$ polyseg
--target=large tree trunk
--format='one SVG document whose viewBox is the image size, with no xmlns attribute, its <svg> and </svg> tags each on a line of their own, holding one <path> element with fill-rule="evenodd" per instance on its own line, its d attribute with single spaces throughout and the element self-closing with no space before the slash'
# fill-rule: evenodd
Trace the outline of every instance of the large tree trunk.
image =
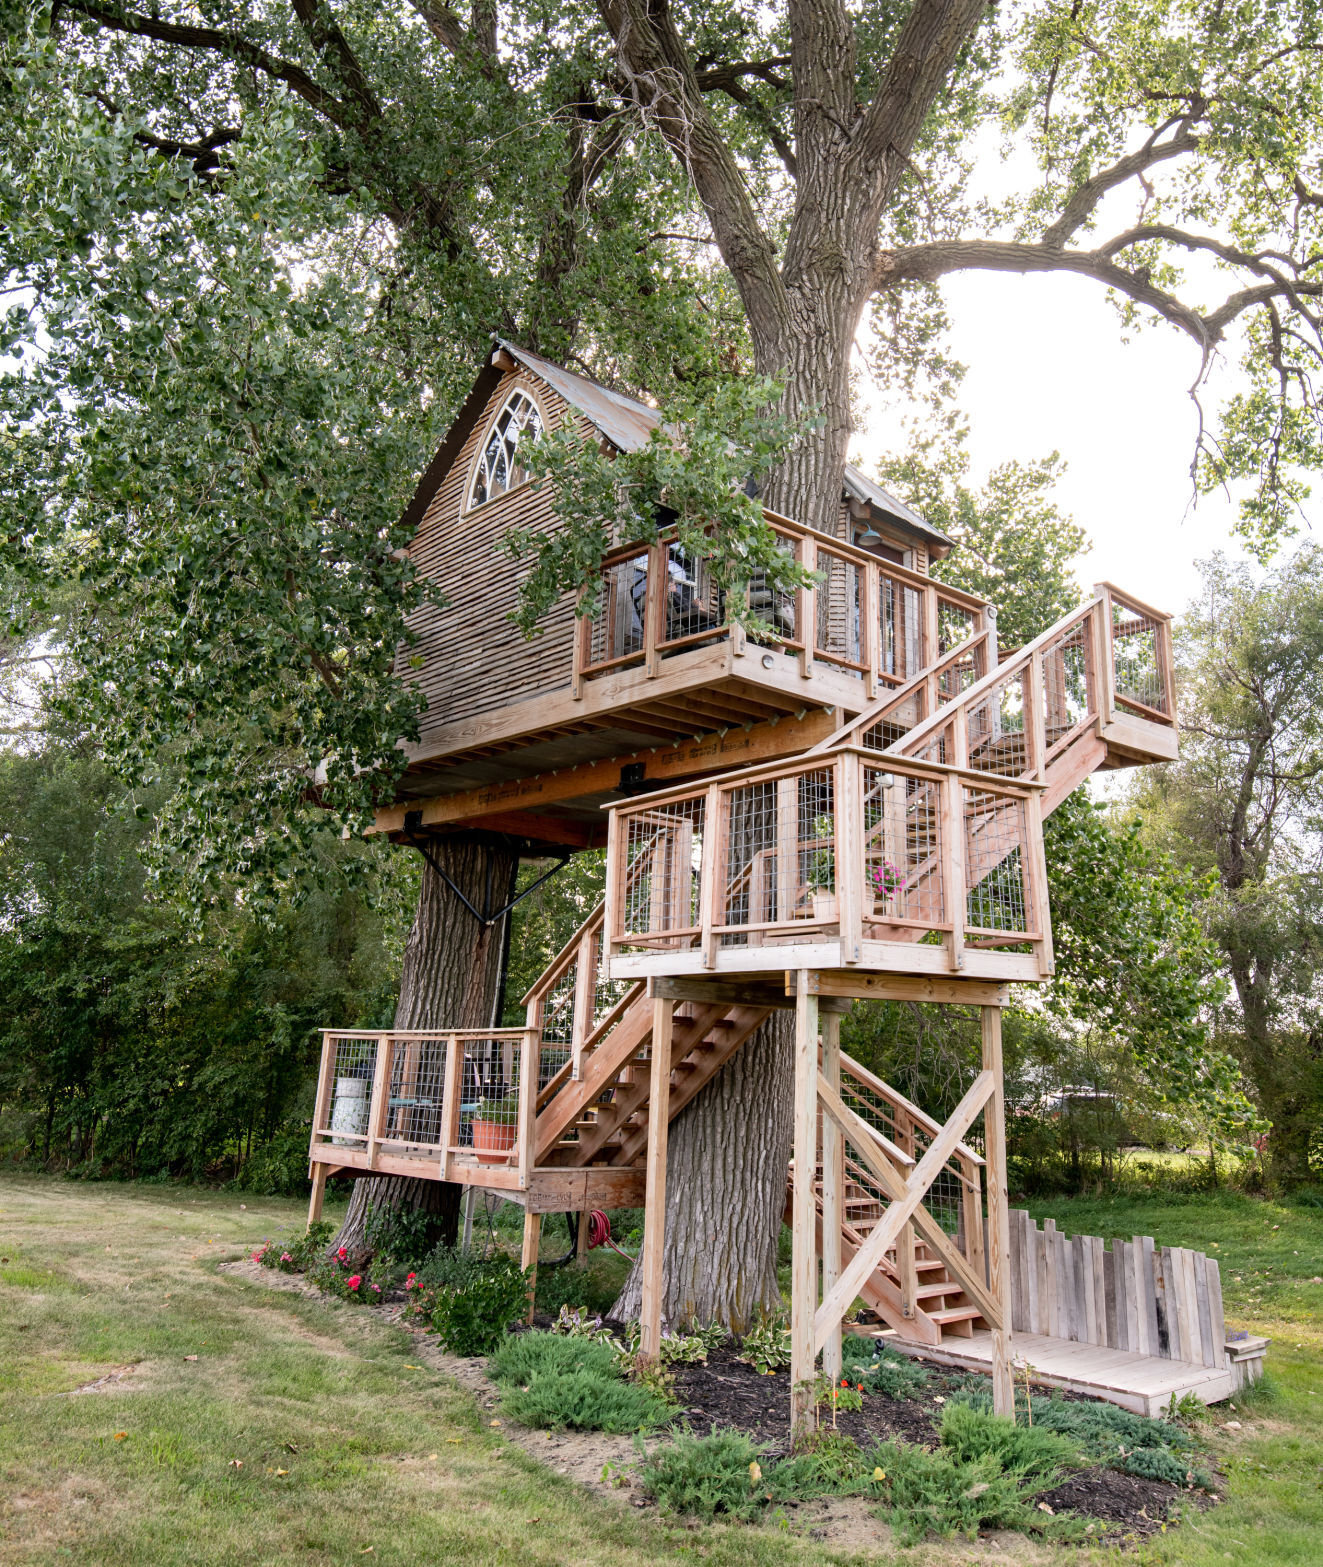
<svg viewBox="0 0 1323 1567">
<path fill-rule="evenodd" d="M 669 1144 L 662 1322 L 670 1331 L 717 1322 L 738 1334 L 779 1308 L 776 1267 L 792 1129 L 793 1013 L 775 1012 L 672 1124 Z M 634 1264 L 612 1312 L 621 1321 L 639 1317 L 641 1305 L 641 1263 Z"/>
<path fill-rule="evenodd" d="M 792 1141 L 793 1077 L 793 1016 L 782 1011 L 769 1019 L 673 1123 L 669 1143 L 662 1319 L 670 1329 L 716 1321 L 737 1334 L 778 1307 L 777 1254 Z M 850 424 L 849 353 L 866 295 L 863 256 L 838 265 L 845 253 L 829 244 L 792 276 L 787 258 L 787 318 L 752 322 L 758 371 L 781 378 L 785 411 L 795 417 L 814 411 L 821 420 L 772 475 L 763 499 L 773 510 L 831 533 L 837 532 Z M 635 1264 L 612 1311 L 627 1321 L 641 1313 L 641 1270 Z"/>
<path fill-rule="evenodd" d="M 433 862 L 446 872 L 475 908 L 485 911 L 505 904 L 518 864 L 518 850 L 484 834 L 468 834 L 432 839 L 423 866 L 418 906 L 405 950 L 394 1026 L 399 1029 L 482 1028 L 498 1026 L 504 930 L 509 915 L 491 925 L 481 925 L 436 871 Z M 455 1244 L 461 1187 L 455 1183 L 376 1175 L 357 1178 L 347 1215 L 331 1249 L 344 1245 L 358 1261 L 370 1254 L 365 1228 L 370 1208 L 420 1206 L 435 1216 L 436 1238 Z"/>
</svg>

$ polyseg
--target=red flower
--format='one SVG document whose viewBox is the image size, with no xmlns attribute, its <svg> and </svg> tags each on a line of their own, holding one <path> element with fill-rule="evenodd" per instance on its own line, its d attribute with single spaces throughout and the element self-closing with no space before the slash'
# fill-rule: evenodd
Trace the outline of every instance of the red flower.
<svg viewBox="0 0 1323 1567">
<path fill-rule="evenodd" d="M 842 1378 L 841 1386 L 848 1389 L 850 1385 L 848 1379 L 849 1378 Z"/>
<path fill-rule="evenodd" d="M 404 1286 L 406 1290 L 416 1288 L 416 1273 L 411 1272 L 407 1275 Z"/>
<path fill-rule="evenodd" d="M 347 1249 L 343 1246 L 338 1249 L 336 1256 L 340 1262 L 347 1262 Z"/>
<path fill-rule="evenodd" d="M 357 1291 L 362 1281 L 360 1275 L 355 1274 L 346 1281 L 346 1287 L 351 1291 Z"/>
<path fill-rule="evenodd" d="M 861 1384 L 857 1384 L 857 1390 L 861 1393 L 865 1392 L 864 1384 L 860 1383 Z"/>
</svg>

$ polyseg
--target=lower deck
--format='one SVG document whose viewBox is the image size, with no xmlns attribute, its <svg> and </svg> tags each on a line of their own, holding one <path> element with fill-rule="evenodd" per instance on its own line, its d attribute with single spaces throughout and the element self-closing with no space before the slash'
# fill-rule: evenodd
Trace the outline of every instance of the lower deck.
<svg viewBox="0 0 1323 1567">
<path fill-rule="evenodd" d="M 1191 1393 L 1206 1405 L 1232 1396 L 1242 1384 L 1235 1366 L 1212 1367 L 1035 1334 L 1015 1332 L 1010 1341 L 1016 1364 L 1027 1363 L 1032 1382 L 1105 1400 L 1147 1417 L 1159 1417 L 1172 1403 Z M 988 1330 L 977 1330 L 969 1337 L 932 1346 L 909 1343 L 889 1330 L 854 1330 L 880 1339 L 897 1352 L 968 1370 L 991 1372 L 993 1363 L 993 1334 Z"/>
</svg>

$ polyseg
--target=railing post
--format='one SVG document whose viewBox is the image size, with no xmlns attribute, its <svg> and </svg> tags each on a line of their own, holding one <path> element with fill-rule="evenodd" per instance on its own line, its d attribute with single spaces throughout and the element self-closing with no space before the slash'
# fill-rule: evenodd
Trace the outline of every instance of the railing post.
<svg viewBox="0 0 1323 1567">
<path fill-rule="evenodd" d="M 797 610 L 801 643 L 800 664 L 802 677 L 807 679 L 813 676 L 817 629 L 816 602 L 816 587 L 810 583 L 797 589 Z M 816 542 L 807 536 L 799 541 L 800 562 L 806 571 L 816 571 Z"/>
<path fill-rule="evenodd" d="M 1098 710 L 1101 723 L 1106 726 L 1113 721 L 1115 680 L 1112 639 L 1114 614 L 1111 594 L 1105 583 L 1094 587 L 1098 602 L 1094 627 Z"/>
<path fill-rule="evenodd" d="M 594 933 L 589 929 L 581 936 L 576 957 L 576 969 L 571 1028 L 571 1080 L 577 1082 L 581 1076 L 583 1043 L 591 1031 L 596 989 L 595 965 L 593 961 Z"/>
<path fill-rule="evenodd" d="M 383 1137 L 389 1097 L 390 1070 L 394 1049 L 394 1040 L 392 1035 L 384 1032 L 378 1039 L 367 1135 L 368 1169 L 376 1169 L 378 1161 L 379 1145 Z"/>
<path fill-rule="evenodd" d="M 836 885 L 842 961 L 848 965 L 859 963 L 861 957 L 864 862 L 861 803 L 862 789 L 860 756 L 847 754 L 838 758 L 835 769 L 835 827 Z"/>
<path fill-rule="evenodd" d="M 907 1222 L 902 1228 L 896 1242 L 897 1271 L 902 1315 L 905 1319 L 912 1319 L 916 1316 L 918 1280 L 916 1256 L 916 1238 L 913 1224 Z"/>
<path fill-rule="evenodd" d="M 453 1180 L 454 1150 L 458 1142 L 458 1123 L 461 1106 L 463 1053 L 463 1043 L 456 1035 L 450 1034 L 447 1038 L 447 1051 L 442 1114 L 442 1142 L 440 1179 Z"/>
<path fill-rule="evenodd" d="M 842 1269 L 842 1228 L 844 1215 L 845 1147 L 840 1129 L 831 1115 L 822 1115 L 822 1280 L 824 1297 L 839 1279 Z M 840 1058 L 840 1013 L 832 1009 L 821 1012 L 822 1072 L 827 1084 L 839 1093 L 841 1073 Z M 828 1334 L 823 1350 L 823 1369 L 833 1380 L 840 1379 L 843 1367 L 842 1332 L 838 1321 Z"/>
<path fill-rule="evenodd" d="M 584 669 L 591 660 L 591 616 L 577 614 L 584 595 L 581 593 L 576 606 L 576 616 L 573 643 L 572 683 L 571 690 L 573 700 L 582 700 L 585 678 Z"/>
<path fill-rule="evenodd" d="M 671 1063 L 674 1003 L 668 999 L 654 998 L 650 1062 L 644 1228 L 642 1253 L 640 1323 L 640 1352 L 651 1357 L 659 1353 L 661 1332 L 661 1306 L 664 1283 L 666 1189 Z"/>
<path fill-rule="evenodd" d="M 538 1080 L 539 1034 L 531 1028 L 525 1028 L 521 1044 L 518 1113 L 518 1154 L 519 1188 L 525 1190 L 529 1187 L 534 1161 L 535 1122 Z"/>
<path fill-rule="evenodd" d="M 1011 1366 L 1011 1339 L 1009 1220 L 1006 1161 L 1004 1096 L 1000 1007 L 982 1007 L 982 1068 L 993 1074 L 993 1088 L 984 1110 L 985 1144 L 989 1222 L 989 1293 L 998 1308 L 1000 1320 L 992 1324 L 992 1372 L 994 1413 L 1014 1417 L 1014 1391 Z"/>
<path fill-rule="evenodd" d="M 316 1137 L 320 1131 L 327 1128 L 331 1105 L 333 1078 L 333 1068 L 338 1049 L 333 1042 L 335 1036 L 333 1030 L 322 1030 L 323 1046 L 313 1118 L 313 1147 L 316 1147 Z"/>
<path fill-rule="evenodd" d="M 923 644 L 920 654 L 922 661 L 921 668 L 933 665 L 940 655 L 939 603 L 937 590 L 934 584 L 923 589 L 922 609 L 923 613 Z"/>
<path fill-rule="evenodd" d="M 1054 954 L 1051 927 L 1050 902 L 1042 823 L 1042 798 L 1035 790 L 1024 801 L 1025 842 L 1024 849 L 1024 865 L 1033 907 L 1032 916 L 1040 935 L 1036 950 L 1040 976 L 1047 977 L 1054 972 Z"/>
<path fill-rule="evenodd" d="M 704 968 L 713 969 L 716 963 L 716 925 L 724 922 L 724 851 L 726 826 L 725 803 L 729 799 L 717 785 L 711 785 L 705 797 L 703 843 L 700 865 L 699 899 L 700 943 Z"/>
<path fill-rule="evenodd" d="M 1024 705 L 1024 721 L 1026 737 L 1026 769 L 1033 778 L 1042 780 L 1046 772 L 1046 747 L 1044 677 L 1043 655 L 1040 650 L 1032 655 L 1023 675 L 1022 698 Z"/>
<path fill-rule="evenodd" d="M 876 700 L 880 682 L 881 642 L 879 609 L 880 603 L 880 570 L 876 565 L 868 564 L 861 567 L 864 579 L 864 589 L 860 611 L 861 660 L 866 666 L 865 682 L 868 700 Z"/>
<path fill-rule="evenodd" d="M 628 840 L 628 818 L 623 819 L 617 811 L 608 812 L 608 836 L 606 872 L 603 901 L 602 948 L 602 961 L 609 975 L 610 961 L 618 932 L 619 909 L 618 905 L 619 893 L 624 873 L 625 844 Z"/>
<path fill-rule="evenodd" d="M 949 966 L 953 972 L 964 968 L 964 929 L 966 909 L 965 860 L 964 783 L 958 775 L 948 773 L 942 781 L 943 818 L 945 823 L 945 842 L 942 855 L 945 915 L 951 926 L 948 941 Z"/>
<path fill-rule="evenodd" d="M 958 1160 L 961 1172 L 961 1219 L 965 1243 L 965 1254 L 980 1281 L 987 1281 L 983 1223 L 982 1184 L 978 1165 L 965 1157 Z"/>
<path fill-rule="evenodd" d="M 669 541 L 659 541 L 649 550 L 647 571 L 648 575 L 644 625 L 644 664 L 646 678 L 655 678 L 660 672 L 661 663 L 658 647 L 659 642 L 664 641 L 664 621 L 666 598 L 669 585 Z"/>
</svg>

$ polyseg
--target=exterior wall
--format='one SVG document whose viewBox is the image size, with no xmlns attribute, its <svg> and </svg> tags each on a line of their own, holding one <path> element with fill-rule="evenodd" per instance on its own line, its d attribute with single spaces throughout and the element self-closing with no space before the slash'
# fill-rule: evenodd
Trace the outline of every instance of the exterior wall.
<svg viewBox="0 0 1323 1567">
<path fill-rule="evenodd" d="M 892 528 L 883 519 L 875 518 L 872 524 L 881 537 L 882 541 L 896 550 L 904 552 L 910 569 L 927 575 L 929 567 L 929 558 L 927 548 L 921 540 L 896 528 Z M 856 520 L 853 515 L 850 500 L 842 501 L 836 531 L 837 536 L 846 541 L 853 541 Z"/>
<path fill-rule="evenodd" d="M 552 525 L 549 500 L 526 483 L 469 512 L 463 511 L 477 454 L 492 421 L 514 388 L 524 389 L 536 398 L 550 429 L 575 416 L 562 399 L 537 378 L 519 370 L 503 376 L 424 515 L 408 552 L 418 569 L 435 583 L 446 602 L 440 607 L 424 607 L 411 618 L 418 640 L 406 656 L 423 661 L 411 675 L 427 695 L 428 706 L 421 725 L 423 742 L 438 727 L 464 717 L 500 709 L 571 686 L 574 614 L 568 597 L 543 616 L 541 633 L 526 641 L 508 621 L 526 570 L 505 558 L 500 545 L 511 526 L 549 530 Z M 587 440 L 593 438 L 592 426 L 580 419 Z"/>
</svg>

